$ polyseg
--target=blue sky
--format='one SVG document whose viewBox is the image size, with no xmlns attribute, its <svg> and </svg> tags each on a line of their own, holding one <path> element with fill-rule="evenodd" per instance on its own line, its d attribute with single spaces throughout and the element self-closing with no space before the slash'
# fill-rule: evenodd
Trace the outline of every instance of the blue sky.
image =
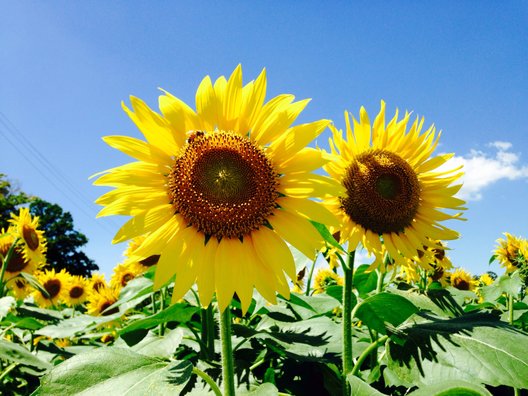
<svg viewBox="0 0 528 396">
<path fill-rule="evenodd" d="M 298 122 L 330 117 L 340 129 L 344 125 L 342 112 L 346 109 L 357 115 L 362 104 L 372 116 L 379 110 L 379 100 L 387 101 L 387 110 L 412 110 L 443 131 L 439 152 L 455 152 L 455 161 L 466 165 L 467 173 L 462 195 L 468 199 L 467 221 L 449 224 L 462 233 L 462 239 L 449 243 L 453 263 L 478 273 L 488 270 L 487 259 L 503 231 L 528 237 L 528 214 L 525 203 L 528 187 L 528 2 L 490 2 L 462 1 L 435 2 L 405 1 L 325 2 L 141 2 L 137 1 L 93 2 L 50 1 L 45 2 L 1 0 L 0 36 L 0 168 L 25 191 L 61 205 L 73 214 L 76 226 L 91 239 L 85 250 L 108 275 L 126 246 L 109 243 L 123 219 L 94 219 L 99 208 L 93 202 L 105 190 L 91 185 L 89 175 L 128 162 L 128 158 L 103 144 L 101 137 L 112 134 L 141 136 L 122 110 L 119 103 L 134 94 L 156 109 L 160 86 L 194 106 L 194 93 L 201 79 L 208 74 L 214 78 L 228 74 L 241 62 L 246 82 L 255 78 L 264 66 L 268 74 L 268 98 L 286 92 L 312 100 Z M 327 132 L 317 142 L 324 147 L 328 136 Z"/>
</svg>

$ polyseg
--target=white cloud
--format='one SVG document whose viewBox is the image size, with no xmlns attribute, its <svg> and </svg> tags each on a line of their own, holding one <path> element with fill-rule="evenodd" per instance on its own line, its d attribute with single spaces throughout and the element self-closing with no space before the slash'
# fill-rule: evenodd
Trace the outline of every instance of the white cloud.
<svg viewBox="0 0 528 396">
<path fill-rule="evenodd" d="M 511 142 L 496 141 L 488 144 L 488 146 L 495 149 L 495 153 L 487 153 L 477 150 L 471 150 L 469 154 L 465 156 L 455 156 L 447 163 L 450 168 L 454 166 L 463 165 L 463 170 L 465 174 L 462 179 L 464 184 L 458 195 L 461 198 L 467 200 L 479 200 L 483 197 L 482 192 L 485 188 L 503 179 L 513 180 L 528 179 L 528 165 L 519 164 L 519 154 L 509 151 L 512 147 Z"/>
</svg>

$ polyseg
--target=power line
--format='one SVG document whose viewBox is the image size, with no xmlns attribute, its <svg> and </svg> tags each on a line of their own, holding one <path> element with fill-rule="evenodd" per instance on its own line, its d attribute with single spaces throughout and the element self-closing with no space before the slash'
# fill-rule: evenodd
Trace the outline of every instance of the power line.
<svg viewBox="0 0 528 396">
<path fill-rule="evenodd" d="M 0 127 L 0 133 L 17 152 L 30 164 L 55 188 L 67 196 L 68 200 L 84 214 L 100 227 L 112 233 L 119 227 L 113 219 L 109 219 L 116 228 L 110 228 L 107 223 L 96 221 L 92 213 L 86 210 L 87 202 L 91 203 L 91 199 L 78 190 L 72 182 L 55 166 L 35 147 L 13 123 L 9 120 L 5 114 L 0 111 L 0 126 L 4 126 L 5 132 Z M 21 148 L 26 147 L 30 152 L 30 156 Z M 62 184 L 61 188 L 56 182 Z M 40 164 L 35 163 L 35 159 Z M 55 178 L 50 178 L 51 174 Z M 43 168 L 48 169 L 45 172 Z M 10 136 L 5 131 L 9 132 Z"/>
</svg>

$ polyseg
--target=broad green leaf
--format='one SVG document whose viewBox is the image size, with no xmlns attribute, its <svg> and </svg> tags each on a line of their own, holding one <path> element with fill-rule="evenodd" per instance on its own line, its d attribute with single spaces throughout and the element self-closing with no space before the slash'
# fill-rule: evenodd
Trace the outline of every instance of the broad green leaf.
<svg viewBox="0 0 528 396">
<path fill-rule="evenodd" d="M 353 287 L 357 289 L 360 297 L 365 298 L 367 294 L 376 289 L 378 276 L 376 271 L 365 272 L 368 270 L 369 266 L 368 264 L 363 264 L 356 268 L 354 272 L 353 281 Z"/>
<path fill-rule="evenodd" d="M 438 396 L 493 396 L 485 387 L 461 380 L 448 380 L 426 386 L 410 393 L 409 396 L 429 396 L 433 395 Z"/>
<path fill-rule="evenodd" d="M 124 305 L 120 310 L 125 311 L 131 308 L 140 303 L 146 299 L 152 294 L 153 286 L 153 281 L 142 276 L 141 277 L 135 278 L 128 282 L 125 287 L 121 290 L 119 298 L 117 302 L 112 306 L 117 307 Z"/>
<path fill-rule="evenodd" d="M 410 301 L 422 311 L 427 311 L 440 317 L 447 316 L 453 316 L 453 311 L 454 301 L 449 301 L 450 294 L 445 290 L 428 290 L 427 294 L 420 293 L 414 290 L 402 290 L 391 288 L 389 293 L 399 295 Z M 457 305 L 456 310 L 459 315 L 461 311 L 461 308 Z"/>
<path fill-rule="evenodd" d="M 17 311 L 20 316 L 31 317 L 41 320 L 55 322 L 59 320 L 63 319 L 63 315 L 58 311 L 50 309 L 40 308 L 32 305 L 24 304 L 17 308 Z"/>
<path fill-rule="evenodd" d="M 180 361 L 167 362 L 139 354 L 126 349 L 107 347 L 96 349 L 92 351 L 74 356 L 60 364 L 41 379 L 41 386 L 36 390 L 36 395 L 59 395 L 63 396 L 76 395 L 80 396 L 97 395 L 154 395 L 179 394 L 192 375 L 192 366 L 190 362 Z"/>
<path fill-rule="evenodd" d="M 503 293 L 510 294 L 516 297 L 522 285 L 522 281 L 521 280 L 518 272 L 514 272 L 513 274 L 506 274 L 500 277 L 493 283 L 491 285 L 482 287 L 480 290 L 485 301 L 493 302 L 499 298 Z"/>
<path fill-rule="evenodd" d="M 340 302 L 342 305 L 343 291 L 343 286 L 339 285 L 330 285 L 332 286 L 328 286 L 326 290 L 326 294 L 334 298 Z M 352 293 L 353 298 L 353 302 L 352 306 L 354 306 L 357 302 L 356 296 Z"/>
<path fill-rule="evenodd" d="M 163 336 L 156 335 L 149 331 L 149 332 L 145 338 L 131 348 L 134 351 L 141 354 L 154 357 L 163 357 L 168 358 L 172 356 L 182 341 L 183 333 L 182 329 L 176 327 L 176 329 L 167 331 Z"/>
<path fill-rule="evenodd" d="M 170 306 L 167 308 L 155 314 L 143 319 L 135 321 L 128 326 L 120 330 L 119 334 L 124 338 L 127 343 L 134 344 L 144 337 L 147 334 L 148 330 L 162 323 L 171 322 L 176 322 L 185 323 L 189 321 L 195 313 L 200 311 L 200 308 L 179 303 Z"/>
<path fill-rule="evenodd" d="M 415 305 L 407 299 L 399 295 L 382 292 L 368 298 L 359 304 L 355 313 L 355 316 L 371 329 L 383 334 L 387 334 L 386 323 L 396 327 L 403 323 L 412 315 L 419 311 Z"/>
<path fill-rule="evenodd" d="M 18 344 L 1 339 L 0 340 L 0 358 L 10 362 L 15 362 L 20 364 L 24 366 L 30 366 L 40 370 L 46 370 L 51 369 L 52 366 L 47 362 L 40 359 L 22 346 Z"/>
<path fill-rule="evenodd" d="M 301 318 L 306 319 L 316 316 L 327 314 L 340 305 L 336 299 L 326 294 L 319 294 L 311 296 L 300 295 L 292 293 L 290 297 L 290 301 L 288 302 L 291 306 L 291 309 L 295 311 Z"/>
<path fill-rule="evenodd" d="M 528 388 L 528 335 L 508 327 L 493 316 L 494 315 L 480 314 L 469 314 L 449 320 L 433 320 L 413 325 L 400 331 L 406 335 L 406 341 L 400 345 L 389 341 L 387 351 L 388 367 L 394 374 L 395 385 L 407 385 L 414 384 L 420 387 L 433 384 L 442 380 L 463 380 L 496 386 L 503 385 L 520 388 Z"/>
<path fill-rule="evenodd" d="M 37 330 L 35 334 L 45 336 L 56 339 L 57 338 L 70 338 L 76 336 L 77 334 L 85 332 L 89 327 L 100 322 L 106 318 L 102 317 L 96 317 L 89 315 L 79 315 L 75 317 L 66 319 L 56 324 L 45 326 Z"/>
<path fill-rule="evenodd" d="M 383 396 L 384 394 L 373 388 L 368 384 L 357 377 L 349 374 L 347 377 L 347 382 L 349 383 L 351 390 L 351 395 L 358 396 Z"/>
</svg>

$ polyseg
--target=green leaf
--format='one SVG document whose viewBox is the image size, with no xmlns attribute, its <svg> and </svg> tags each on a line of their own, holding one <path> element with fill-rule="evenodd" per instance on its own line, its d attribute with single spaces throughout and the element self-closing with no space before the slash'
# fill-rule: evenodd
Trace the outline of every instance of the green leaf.
<svg viewBox="0 0 528 396">
<path fill-rule="evenodd" d="M 255 388 L 248 391 L 244 389 L 238 389 L 236 393 L 237 395 L 244 396 L 277 396 L 278 394 L 278 390 L 275 386 L 274 384 L 266 382 Z"/>
<path fill-rule="evenodd" d="M 503 293 L 510 294 L 517 296 L 522 285 L 522 280 L 521 280 L 518 272 L 514 272 L 512 275 L 506 274 L 497 279 L 493 284 L 479 288 L 485 301 L 492 302 L 498 299 Z"/>
<path fill-rule="evenodd" d="M 59 395 L 63 396 L 74 395 L 84 396 L 93 395 L 150 395 L 179 394 L 191 377 L 192 367 L 190 362 L 174 361 L 169 363 L 124 349 L 111 347 L 105 347 L 74 356 L 60 364 L 41 379 L 41 386 L 36 390 L 36 395 Z"/>
<path fill-rule="evenodd" d="M 326 294 L 336 299 L 337 300 L 342 304 L 343 292 L 343 286 L 339 285 L 330 285 L 332 286 L 328 286 L 326 290 Z M 357 302 L 356 296 L 353 294 L 353 299 Z M 351 305 L 353 306 L 356 304 L 354 303 Z"/>
<path fill-rule="evenodd" d="M 336 299 L 326 294 L 319 294 L 312 296 L 299 295 L 293 293 L 289 296 L 291 297 L 289 302 L 292 310 L 296 312 L 301 318 L 306 319 L 316 316 L 327 314 L 340 305 Z"/>
<path fill-rule="evenodd" d="M 89 315 L 78 315 L 78 316 L 64 320 L 56 324 L 45 326 L 37 330 L 35 334 L 49 337 L 54 339 L 59 338 L 70 338 L 76 336 L 77 334 L 85 332 L 89 327 L 100 322 L 105 318 L 100 317 L 96 317 Z"/>
<path fill-rule="evenodd" d="M 361 303 L 356 311 L 355 316 L 359 319 L 371 329 L 383 334 L 387 334 L 386 322 L 395 327 L 403 323 L 412 315 L 419 311 L 415 305 L 407 299 L 399 295 L 382 292 L 368 298 Z"/>
<path fill-rule="evenodd" d="M 383 396 L 384 394 L 373 388 L 368 384 L 357 377 L 353 375 L 349 374 L 347 377 L 347 382 L 349 383 L 351 390 L 351 395 L 358 396 Z"/>
<path fill-rule="evenodd" d="M 1 339 L 0 340 L 0 358 L 6 360 L 10 362 L 15 362 L 25 366 L 30 366 L 36 368 L 40 370 L 47 370 L 52 367 L 49 363 L 44 361 L 40 359 L 22 346 L 18 344 L 14 343 Z"/>
<path fill-rule="evenodd" d="M 488 265 L 492 265 L 490 264 L 495 261 L 497 258 L 497 256 L 496 255 L 492 255 L 489 260 Z"/>
<path fill-rule="evenodd" d="M 16 316 L 11 313 L 9 313 L 1 323 L 0 321 L 0 326 L 10 326 L 23 329 L 33 330 L 37 330 L 45 326 L 42 323 L 31 317 L 22 317 Z"/>
<path fill-rule="evenodd" d="M 341 251 L 345 252 L 345 251 L 342 246 L 338 243 L 325 225 L 311 220 L 310 221 L 327 243 Z"/>
<path fill-rule="evenodd" d="M 512 329 L 490 314 L 478 313 L 447 320 L 432 319 L 401 330 L 406 336 L 405 342 L 399 345 L 389 341 L 387 349 L 388 367 L 394 374 L 395 385 L 416 385 L 420 387 L 433 384 L 442 380 L 465 380 L 473 383 L 478 382 L 494 386 L 505 385 L 518 388 L 528 388 L 528 335 Z"/>
<path fill-rule="evenodd" d="M 370 266 L 367 264 L 363 264 L 358 267 L 354 272 L 353 281 L 353 285 L 358 291 L 360 297 L 365 298 L 367 294 L 376 289 L 378 274 L 374 271 L 366 272 Z"/>
<path fill-rule="evenodd" d="M 137 343 L 147 334 L 148 330 L 162 323 L 171 322 L 176 322 L 185 323 L 189 321 L 195 313 L 200 311 L 200 308 L 181 303 L 172 305 L 165 309 L 157 313 L 146 318 L 135 321 L 128 326 L 122 329 L 119 333 L 129 345 Z"/>
<path fill-rule="evenodd" d="M 466 381 L 458 380 L 447 380 L 449 381 L 444 381 L 423 387 L 413 392 L 409 393 L 409 396 L 429 396 L 433 395 L 438 396 L 493 396 L 486 388 Z"/>
</svg>

